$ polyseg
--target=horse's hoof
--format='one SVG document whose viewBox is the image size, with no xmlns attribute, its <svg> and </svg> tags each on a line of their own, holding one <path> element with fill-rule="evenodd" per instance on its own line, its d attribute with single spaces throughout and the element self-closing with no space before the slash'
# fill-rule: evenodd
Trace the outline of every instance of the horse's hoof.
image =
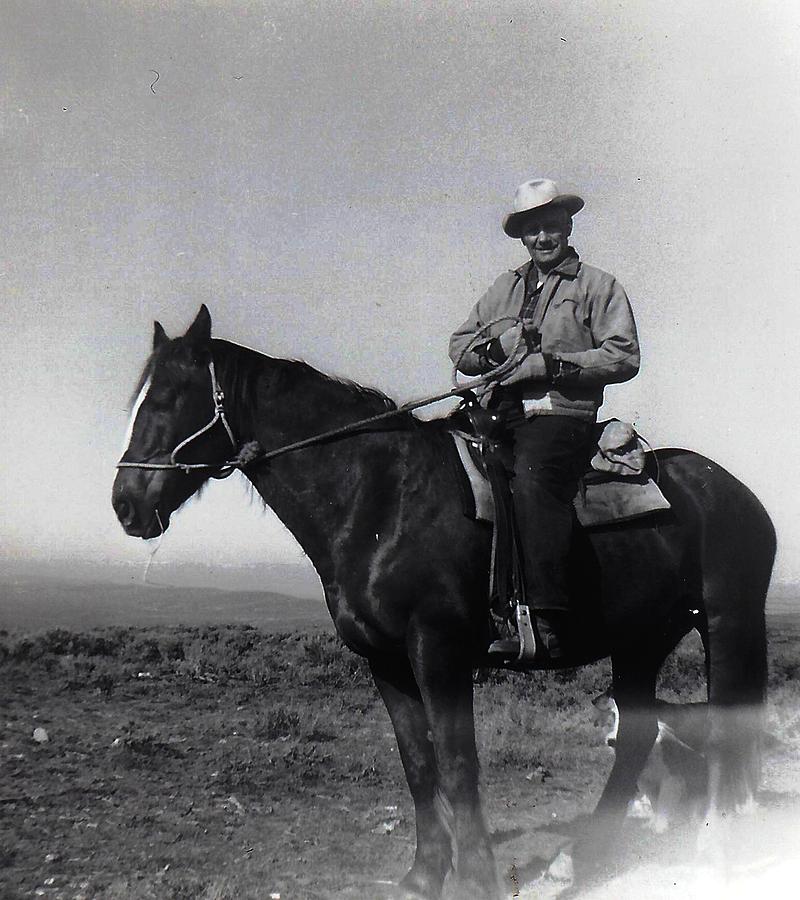
<svg viewBox="0 0 800 900">
<path fill-rule="evenodd" d="M 380 881 L 375 882 L 376 892 L 381 900 L 439 900 L 433 894 L 421 893 L 414 889 L 404 885 L 402 881 L 400 883 L 387 881 Z"/>
<path fill-rule="evenodd" d="M 585 887 L 603 878 L 609 869 L 610 854 L 605 846 L 599 848 L 586 841 L 581 841 L 573 847 L 571 856 L 572 866 L 572 885 Z"/>
<path fill-rule="evenodd" d="M 393 900 L 435 900 L 432 894 L 422 894 L 414 890 L 402 887 L 401 885 L 398 885 L 395 893 L 393 896 Z"/>
<path fill-rule="evenodd" d="M 441 896 L 441 884 L 437 889 L 432 883 L 428 882 L 412 869 L 397 885 L 397 895 L 398 900 L 438 900 Z"/>
<path fill-rule="evenodd" d="M 574 867 L 571 853 L 565 849 L 561 849 L 537 878 L 520 885 L 515 885 L 515 891 L 512 896 L 518 900 L 553 900 L 561 897 L 570 896 L 574 888 Z"/>
<path fill-rule="evenodd" d="M 461 900 L 504 900 L 505 895 L 501 890 L 499 883 L 494 885 L 483 883 L 478 883 L 473 880 L 465 880 L 461 878 L 456 881 L 454 895 Z"/>
<path fill-rule="evenodd" d="M 575 868 L 572 855 L 569 851 L 562 849 L 549 864 L 542 877 L 549 880 L 561 883 L 565 886 L 571 885 L 575 877 Z"/>
<path fill-rule="evenodd" d="M 513 896 L 523 900 L 541 900 L 541 898 L 551 898 L 560 897 L 574 887 L 574 866 L 571 851 L 562 848 L 537 878 L 516 888 L 517 892 Z"/>
</svg>

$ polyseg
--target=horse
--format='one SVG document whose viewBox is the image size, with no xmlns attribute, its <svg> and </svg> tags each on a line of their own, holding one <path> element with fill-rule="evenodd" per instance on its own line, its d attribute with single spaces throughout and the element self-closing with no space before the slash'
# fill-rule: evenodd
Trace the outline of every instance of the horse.
<svg viewBox="0 0 800 900">
<path fill-rule="evenodd" d="M 466 517 L 450 461 L 446 420 L 425 422 L 398 409 L 383 393 L 322 374 L 303 362 L 270 357 L 211 335 L 211 316 L 204 305 L 184 335 L 171 340 L 156 321 L 152 351 L 142 374 L 112 492 L 113 507 L 126 534 L 149 540 L 168 528 L 171 515 L 211 477 L 221 477 L 237 466 L 294 536 L 318 572 L 334 627 L 346 646 L 365 658 L 393 725 L 416 815 L 416 848 L 411 868 L 398 884 L 403 896 L 436 900 L 452 870 L 460 897 L 484 900 L 501 896 L 489 831 L 481 807 L 473 708 L 473 672 L 485 663 L 489 639 L 488 582 L 491 548 L 490 527 Z M 648 453 L 672 510 L 625 524 L 576 531 L 575 556 L 569 568 L 573 583 L 575 634 L 569 657 L 558 665 L 581 665 L 610 656 L 619 718 L 615 763 L 574 856 L 578 878 L 590 877 L 608 859 L 643 766 L 657 736 L 656 678 L 663 661 L 693 627 L 699 631 L 705 648 L 709 703 L 707 822 L 750 802 L 758 785 L 759 747 L 766 678 L 765 600 L 775 551 L 775 533 L 767 513 L 751 491 L 716 463 L 688 450 L 668 449 Z M 247 445 L 273 449 L 265 456 L 229 458 Z M 378 418 L 380 423 L 347 429 L 355 423 Z"/>
</svg>

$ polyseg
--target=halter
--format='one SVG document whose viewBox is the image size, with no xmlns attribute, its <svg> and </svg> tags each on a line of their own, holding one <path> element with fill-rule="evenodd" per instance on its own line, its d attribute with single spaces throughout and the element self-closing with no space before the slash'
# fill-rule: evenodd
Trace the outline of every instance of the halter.
<svg viewBox="0 0 800 900">
<path fill-rule="evenodd" d="M 509 358 L 490 372 L 436 395 L 404 404 L 397 408 L 270 450 L 264 450 L 255 441 L 241 449 L 224 414 L 224 394 L 217 381 L 213 358 L 209 362 L 209 368 L 214 409 L 214 416 L 206 425 L 179 443 L 172 451 L 169 463 L 130 462 L 120 461 L 116 468 L 132 468 L 150 470 L 180 470 L 187 474 L 193 470 L 220 469 L 218 473 L 212 473 L 211 477 L 218 479 L 226 478 L 235 470 L 266 461 L 281 455 L 338 437 L 362 431 L 366 427 L 451 397 L 462 396 L 466 393 L 484 386 L 519 365 L 519 361 L 514 358 L 524 340 L 521 333 Z M 176 460 L 177 453 L 194 440 L 211 429 L 218 421 L 222 422 L 237 457 L 220 463 L 181 463 Z M 502 316 L 487 323 L 479 329 L 461 354 L 454 368 L 454 379 L 458 366 L 466 353 L 490 327 L 504 320 L 521 321 L 515 316 Z M 256 450 L 251 454 L 246 453 L 252 446 Z"/>
<path fill-rule="evenodd" d="M 212 464 L 202 463 L 182 463 L 177 460 L 177 454 L 193 441 L 212 429 L 220 421 L 223 425 L 235 452 L 239 447 L 225 414 L 224 405 L 224 394 L 219 385 L 217 378 L 213 358 L 208 365 L 210 375 L 212 396 L 214 407 L 214 413 L 212 418 L 208 423 L 180 442 L 172 451 L 170 455 L 170 463 L 133 462 L 119 461 L 117 468 L 133 468 L 153 470 L 181 470 L 187 473 L 192 470 L 213 469 L 222 469 L 219 473 L 211 477 L 220 478 L 228 477 L 237 466 L 235 460 Z"/>
</svg>

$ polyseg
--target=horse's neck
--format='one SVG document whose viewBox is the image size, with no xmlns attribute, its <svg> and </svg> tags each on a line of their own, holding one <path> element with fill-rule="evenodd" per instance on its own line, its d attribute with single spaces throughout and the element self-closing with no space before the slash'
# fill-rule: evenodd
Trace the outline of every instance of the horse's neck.
<svg viewBox="0 0 800 900">
<path fill-rule="evenodd" d="M 389 488 L 396 477 L 394 467 L 386 465 L 386 455 L 376 448 L 374 441 L 360 437 L 343 437 L 282 455 L 257 467 L 247 475 L 262 498 L 293 534 L 312 561 L 321 577 L 335 568 L 336 546 L 341 544 L 352 529 L 359 499 Z M 379 400 L 369 394 L 362 395 L 353 387 L 327 379 L 305 366 L 263 357 L 262 370 L 254 387 L 252 408 L 233 410 L 233 428 L 242 439 L 256 440 L 266 450 L 271 450 L 371 416 L 381 411 Z"/>
<path fill-rule="evenodd" d="M 226 341 L 214 340 L 214 346 L 221 384 L 225 391 L 225 403 L 231 417 L 235 418 L 239 438 L 243 440 L 259 440 L 268 449 L 301 440 L 347 424 L 368 418 L 389 408 L 382 401 L 382 395 L 347 382 L 340 382 L 323 375 L 305 364 L 289 360 L 272 358 Z"/>
<path fill-rule="evenodd" d="M 277 457 L 260 466 L 249 476 L 258 493 L 293 535 L 313 563 L 324 584 L 337 580 L 342 565 L 346 565 L 354 537 L 377 512 L 374 508 L 377 498 L 397 495 L 399 491 L 397 471 L 397 448 L 386 450 L 386 440 L 347 436 Z M 321 419 L 313 431 L 304 426 L 298 433 L 300 438 L 326 430 L 325 419 Z M 258 441 L 265 447 L 272 446 L 266 429 Z"/>
</svg>

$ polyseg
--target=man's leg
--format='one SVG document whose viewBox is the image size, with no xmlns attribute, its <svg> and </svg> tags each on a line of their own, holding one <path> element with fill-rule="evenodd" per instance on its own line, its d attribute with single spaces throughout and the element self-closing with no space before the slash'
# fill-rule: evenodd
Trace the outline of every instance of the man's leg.
<svg viewBox="0 0 800 900">
<path fill-rule="evenodd" d="M 536 611 L 538 629 L 546 648 L 553 658 L 562 655 L 557 635 L 563 628 L 569 608 L 566 565 L 572 537 L 573 519 L 572 501 L 589 457 L 593 423 L 566 416 L 549 415 L 532 417 L 514 430 L 515 457 L 513 487 L 515 515 L 522 545 L 527 601 Z"/>
</svg>

